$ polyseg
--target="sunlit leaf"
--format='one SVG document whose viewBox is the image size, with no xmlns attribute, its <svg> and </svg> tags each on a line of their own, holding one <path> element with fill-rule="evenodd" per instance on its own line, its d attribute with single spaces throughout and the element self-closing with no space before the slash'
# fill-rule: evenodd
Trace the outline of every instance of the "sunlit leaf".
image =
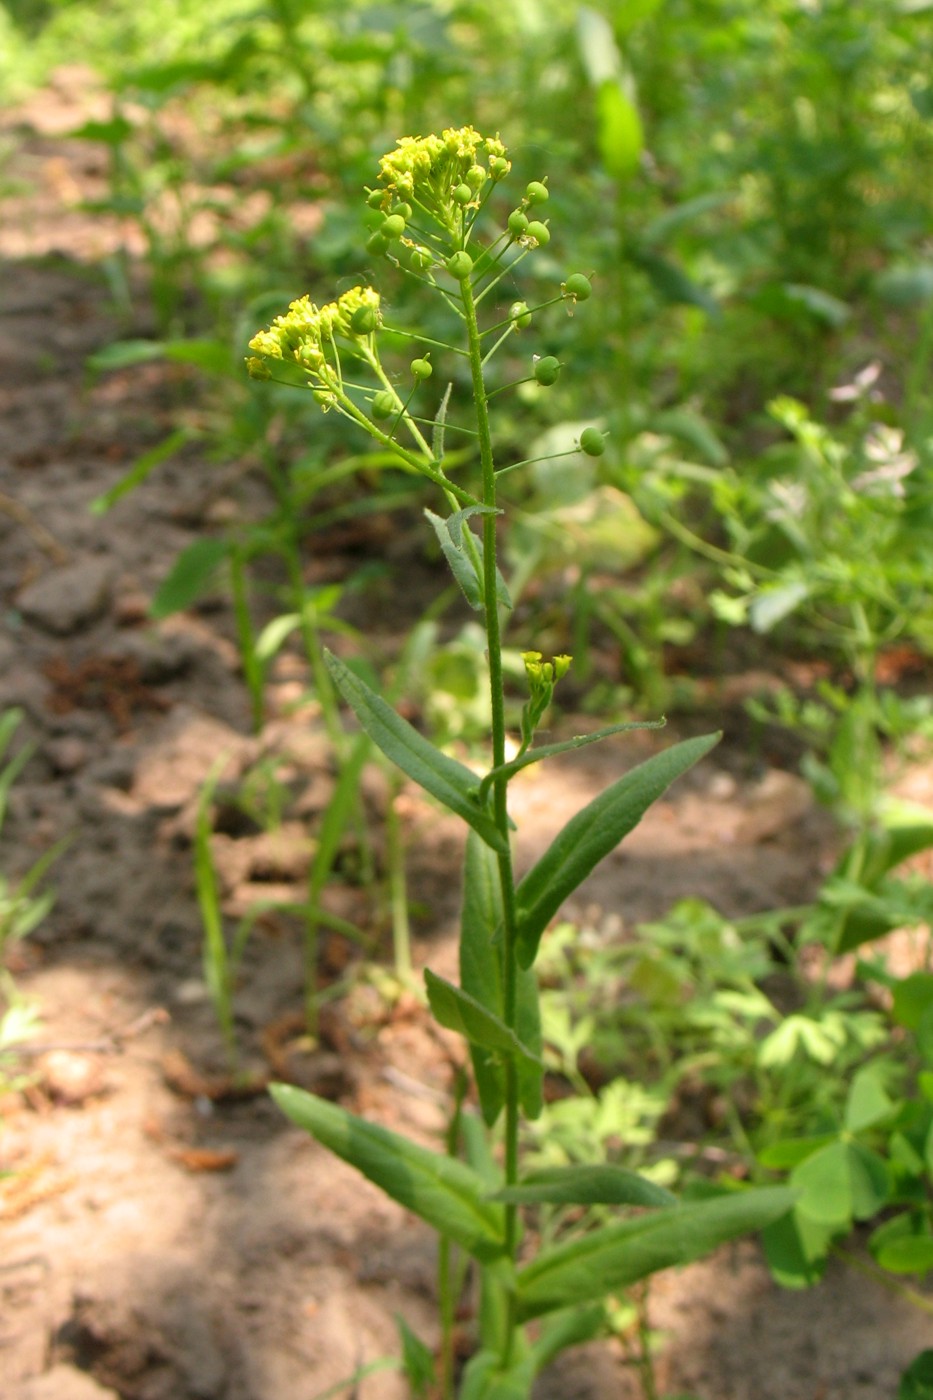
<svg viewBox="0 0 933 1400">
<path fill-rule="evenodd" d="M 504 1250 L 502 1209 L 484 1200 L 485 1183 L 471 1168 L 451 1157 L 432 1152 L 383 1127 L 352 1114 L 345 1109 L 289 1084 L 271 1084 L 271 1095 L 284 1114 L 340 1158 L 349 1163 L 392 1198 L 482 1261 L 500 1259 Z"/>
</svg>

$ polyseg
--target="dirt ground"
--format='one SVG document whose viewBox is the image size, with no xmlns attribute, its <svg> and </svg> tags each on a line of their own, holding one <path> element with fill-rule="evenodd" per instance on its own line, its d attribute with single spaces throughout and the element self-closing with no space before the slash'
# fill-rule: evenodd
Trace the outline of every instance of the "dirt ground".
<svg viewBox="0 0 933 1400">
<path fill-rule="evenodd" d="M 324 1017 L 320 1048 L 306 1053 L 292 1035 L 305 977 L 298 926 L 272 913 L 251 944 L 237 1000 L 237 1023 L 253 1085 L 233 1092 L 204 982 L 191 841 L 198 791 L 219 754 L 227 753 L 229 782 L 261 758 L 278 758 L 291 797 L 285 823 L 274 839 L 231 820 L 215 841 L 228 912 L 257 896 L 300 895 L 313 834 L 334 782 L 315 709 L 288 710 L 300 688 L 299 664 L 286 655 L 272 677 L 269 723 L 254 737 L 228 609 L 219 595 L 195 612 L 153 625 L 146 605 L 179 550 L 252 501 L 239 462 L 208 466 L 191 447 L 100 518 L 88 506 L 168 431 L 180 388 L 177 372 L 153 364 L 89 380 L 84 361 L 120 333 L 99 261 L 125 232 L 90 220 L 75 205 L 100 172 L 94 148 L 65 144 L 57 133 L 76 119 L 66 80 L 5 122 L 7 196 L 0 245 L 0 706 L 26 712 L 16 739 L 36 749 L 13 793 L 0 847 L 4 874 L 22 872 L 59 838 L 70 839 L 52 872 L 58 900 L 44 925 L 15 952 L 16 984 L 41 1008 L 41 1031 L 23 1059 L 32 1085 L 0 1104 L 0 1400 L 312 1400 L 358 1367 L 397 1350 L 395 1314 L 434 1339 L 432 1239 L 415 1221 L 283 1120 L 262 1090 L 266 1078 L 287 1076 L 426 1141 L 439 1129 L 456 1046 L 432 1030 L 412 994 L 389 999 L 366 977 Z M 651 1318 L 661 1337 L 661 1388 L 710 1400 L 894 1400 L 899 1373 L 932 1338 L 930 1320 L 857 1273 L 837 1270 L 809 1294 L 783 1293 L 772 1284 L 751 1242 L 655 1283 Z M 658 916 L 680 895 L 702 895 L 733 916 L 807 898 L 832 856 L 831 834 L 800 781 L 765 752 L 749 758 L 727 735 L 733 710 L 722 705 L 726 744 L 678 786 L 584 888 L 571 913 L 623 925 Z M 458 832 L 411 792 L 403 801 L 418 962 L 451 973 L 455 959 Z M 649 749 L 656 737 L 641 735 L 526 774 L 516 786 L 518 862 L 528 864 L 570 812 Z M 538 1386 L 539 1400 L 634 1400 L 641 1393 L 616 1344 L 570 1353 Z M 374 916 L 348 873 L 328 894 L 333 912 L 362 923 Z M 384 1370 L 359 1383 L 357 1400 L 402 1400 L 402 1380 Z M 325 939 L 325 974 L 344 971 L 348 946 Z M 385 801 L 384 785 L 373 776 L 365 795 L 374 812 Z M 152 333 L 143 313 L 132 334 Z"/>
</svg>

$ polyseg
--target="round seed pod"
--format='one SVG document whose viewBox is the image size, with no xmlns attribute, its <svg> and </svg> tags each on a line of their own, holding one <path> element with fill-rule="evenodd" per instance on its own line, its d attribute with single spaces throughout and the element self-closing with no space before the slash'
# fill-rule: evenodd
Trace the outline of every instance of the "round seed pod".
<svg viewBox="0 0 933 1400">
<path fill-rule="evenodd" d="M 521 209 L 516 209 L 510 213 L 507 222 L 508 229 L 512 236 L 516 238 L 524 234 L 528 227 L 529 221 L 525 213 Z"/>
<path fill-rule="evenodd" d="M 417 271 L 424 271 L 431 267 L 434 260 L 432 255 L 428 249 L 421 246 L 417 246 L 411 250 L 410 264 L 413 269 Z"/>
<path fill-rule="evenodd" d="M 539 246 L 546 246 L 550 239 L 550 234 L 549 230 L 545 224 L 539 221 L 531 221 L 528 225 L 525 231 L 525 236 L 530 239 L 534 239 Z"/>
<path fill-rule="evenodd" d="M 350 327 L 354 334 L 361 335 L 369 334 L 375 330 L 378 324 L 378 314 L 374 307 L 366 306 L 360 306 L 352 314 L 350 318 Z"/>
<path fill-rule="evenodd" d="M 576 273 L 569 276 L 563 286 L 564 295 L 572 297 L 576 301 L 585 301 L 592 295 L 592 286 L 588 278 L 584 274 Z"/>
<path fill-rule="evenodd" d="M 557 381 L 560 371 L 560 363 L 555 356 L 546 356 L 536 360 L 534 367 L 534 377 L 541 386 L 549 387 Z"/>
<path fill-rule="evenodd" d="M 509 307 L 509 318 L 515 325 L 519 329 L 525 329 L 531 324 L 532 318 L 532 314 L 526 302 L 521 301 L 517 301 Z"/>
<path fill-rule="evenodd" d="M 404 233 L 406 226 L 406 220 L 399 214 L 391 214 L 384 221 L 381 227 L 380 231 L 385 238 L 390 241 L 397 239 Z"/>
<path fill-rule="evenodd" d="M 379 420 L 384 420 L 392 416 L 397 410 L 398 405 L 394 394 L 387 390 L 381 390 L 374 395 L 371 404 L 371 410 L 373 418 Z"/>
<path fill-rule="evenodd" d="M 458 185 L 453 192 L 453 199 L 459 205 L 464 206 L 469 204 L 473 197 L 473 191 L 469 185 L 465 182 Z"/>
<path fill-rule="evenodd" d="M 365 246 L 368 253 L 375 255 L 380 255 L 385 253 L 388 247 L 388 240 L 381 230 L 372 234 L 367 240 Z"/>
<path fill-rule="evenodd" d="M 526 186 L 525 197 L 530 204 L 538 204 L 546 202 L 549 197 L 549 192 L 545 184 L 539 181 L 532 181 Z"/>
<path fill-rule="evenodd" d="M 433 371 L 433 367 L 427 358 L 419 358 L 412 361 L 410 366 L 413 374 L 418 380 L 425 380 L 431 377 Z"/>
<path fill-rule="evenodd" d="M 486 173 L 482 166 L 478 165 L 473 165 L 468 170 L 465 179 L 466 182 L 474 192 L 480 189 L 485 182 L 486 178 Z"/>
<path fill-rule="evenodd" d="M 468 279 L 473 269 L 473 260 L 465 251 L 458 251 L 447 258 L 446 269 L 451 276 L 462 282 Z"/>
<path fill-rule="evenodd" d="M 367 205 L 371 208 L 380 208 L 385 197 L 384 190 L 374 189 L 367 195 Z"/>
<path fill-rule="evenodd" d="M 390 215 L 399 216 L 407 221 L 411 218 L 413 210 L 411 205 L 405 202 L 399 202 L 392 206 L 390 210 Z"/>
<path fill-rule="evenodd" d="M 490 171 L 494 179 L 500 179 L 509 173 L 510 163 L 505 157 L 497 156 L 490 161 Z"/>
<path fill-rule="evenodd" d="M 597 428 L 589 427 L 582 432 L 580 438 L 580 448 L 587 455 L 593 457 L 600 457 L 605 451 L 605 437 Z"/>
</svg>

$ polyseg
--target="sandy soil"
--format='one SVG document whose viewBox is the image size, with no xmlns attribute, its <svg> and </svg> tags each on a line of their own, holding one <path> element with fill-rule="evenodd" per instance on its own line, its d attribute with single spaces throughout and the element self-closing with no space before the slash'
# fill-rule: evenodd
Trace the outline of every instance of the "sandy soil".
<svg viewBox="0 0 933 1400">
<path fill-rule="evenodd" d="M 311 1400 L 364 1363 L 396 1351 L 395 1313 L 432 1340 L 433 1241 L 410 1217 L 284 1122 L 262 1090 L 267 1077 L 285 1075 L 427 1141 L 438 1131 L 457 1046 L 432 1030 L 413 995 L 387 997 L 360 973 L 350 997 L 327 1012 L 318 1049 L 304 1052 L 292 1036 L 305 976 L 299 926 L 270 913 L 250 945 L 235 1009 L 250 1086 L 231 1085 L 205 987 L 191 845 L 197 794 L 218 754 L 228 754 L 227 782 L 261 758 L 279 759 L 289 795 L 285 825 L 274 839 L 232 820 L 214 844 L 229 912 L 261 894 L 300 894 L 313 836 L 334 780 L 314 706 L 288 713 L 301 679 L 297 660 L 286 655 L 272 678 L 269 723 L 253 735 L 227 607 L 219 596 L 194 613 L 153 625 L 146 604 L 177 553 L 230 511 L 250 511 L 256 488 L 234 462 L 207 467 L 191 447 L 101 519 L 88 506 L 168 430 L 184 381 L 178 370 L 150 364 L 89 381 L 83 362 L 120 333 L 99 263 L 109 235 L 74 206 L 98 171 L 94 150 L 62 142 L 54 126 L 73 96 L 66 80 L 25 115 L 7 115 L 13 181 L 2 238 L 0 337 L 0 711 L 15 704 L 26 714 L 17 737 L 36 751 L 14 791 L 1 845 L 3 873 L 21 872 L 58 838 L 70 838 L 55 866 L 56 908 L 11 963 L 19 987 L 40 1006 L 42 1028 L 23 1060 L 31 1085 L 0 1108 L 0 1400 Z M 652 1319 L 661 1336 L 661 1386 L 711 1400 L 892 1400 L 900 1371 L 931 1338 L 928 1320 L 855 1273 L 835 1272 L 811 1294 L 780 1293 L 749 1242 L 654 1285 Z M 659 916 L 678 895 L 701 894 L 735 915 L 807 898 L 831 856 L 831 835 L 799 780 L 761 755 L 753 761 L 727 741 L 715 757 L 685 779 L 588 883 L 571 912 L 630 922 Z M 459 834 L 413 792 L 403 802 L 418 961 L 448 972 L 454 967 Z M 530 774 L 516 788 L 519 863 L 527 863 L 579 803 L 656 741 L 645 734 Z M 569 1356 L 538 1387 L 541 1400 L 634 1400 L 640 1393 L 618 1346 L 606 1343 Z M 328 894 L 334 912 L 371 928 L 378 946 L 385 921 L 347 871 Z M 402 1400 L 401 1379 L 385 1370 L 360 1383 L 357 1400 Z M 335 936 L 322 949 L 325 978 L 343 972 L 353 951 Z M 365 795 L 377 815 L 386 795 L 375 775 Z"/>
</svg>

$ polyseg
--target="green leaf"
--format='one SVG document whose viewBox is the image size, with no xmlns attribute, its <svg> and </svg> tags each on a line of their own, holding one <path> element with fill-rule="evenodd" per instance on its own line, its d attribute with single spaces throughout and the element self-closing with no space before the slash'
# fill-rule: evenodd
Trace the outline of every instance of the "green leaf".
<svg viewBox="0 0 933 1400">
<path fill-rule="evenodd" d="M 924 1275 L 933 1269 L 933 1239 L 929 1234 L 925 1235 L 912 1234 L 893 1239 L 883 1244 L 875 1253 L 876 1260 L 883 1269 L 896 1274 L 913 1274 Z"/>
<path fill-rule="evenodd" d="M 884 1205 L 889 1193 L 888 1172 L 881 1158 L 858 1143 L 837 1141 L 819 1150 L 793 1170 L 790 1181 L 800 1192 L 796 1208 L 799 1215 L 833 1230 L 848 1229 L 855 1219 L 868 1219 Z"/>
<path fill-rule="evenodd" d="M 480 785 L 479 792 L 482 800 L 497 778 L 503 777 L 510 779 L 515 773 L 539 761 L 598 742 L 615 735 L 639 729 L 660 729 L 665 727 L 667 721 L 663 719 L 658 721 L 628 721 L 608 726 L 589 734 L 575 736 L 567 740 L 544 746 L 531 748 L 522 756 L 489 771 L 484 777 Z"/>
<path fill-rule="evenodd" d="M 627 258 L 646 275 L 661 298 L 668 303 L 695 306 L 703 310 L 712 318 L 718 318 L 721 314 L 721 309 L 717 301 L 706 289 L 696 282 L 677 264 L 670 259 L 662 256 L 641 245 L 632 245 L 625 250 Z"/>
<path fill-rule="evenodd" d="M 508 849 L 507 838 L 498 830 L 488 806 L 481 806 L 476 798 L 477 778 L 468 768 L 438 750 L 330 652 L 325 650 L 326 664 L 336 687 L 356 714 L 362 727 L 381 751 L 404 772 L 445 806 L 463 819 L 493 849 L 503 853 Z"/>
<path fill-rule="evenodd" d="M 599 1204 L 653 1207 L 669 1207 L 676 1204 L 676 1198 L 668 1191 L 635 1172 L 614 1165 L 593 1165 L 549 1168 L 525 1175 L 518 1185 L 499 1190 L 491 1199 L 514 1204 L 535 1204 L 539 1203 L 589 1205 Z"/>
<path fill-rule="evenodd" d="M 413 1332 L 401 1314 L 396 1314 L 395 1319 L 402 1346 L 402 1366 L 415 1400 L 419 1400 L 436 1381 L 433 1351 Z"/>
<path fill-rule="evenodd" d="M 534 1355 L 528 1355 L 503 1371 L 501 1354 L 493 1350 L 483 1349 L 472 1357 L 465 1368 L 459 1392 L 459 1400 L 528 1400 L 537 1369 Z"/>
<path fill-rule="evenodd" d="M 502 922 L 501 889 L 496 855 L 471 831 L 467 840 L 460 945 L 460 979 L 463 990 L 502 1021 L 505 1013 L 504 1001 L 503 944 L 495 938 Z M 541 1052 L 540 1012 L 536 978 L 531 970 L 517 969 L 515 1033 L 534 1055 L 534 1061 L 519 1060 L 517 1066 L 520 1101 L 526 1117 L 538 1118 L 542 1107 L 543 1068 L 538 1059 Z M 505 1102 L 505 1072 L 501 1059 L 478 1046 L 471 1046 L 471 1055 L 484 1121 L 492 1127 Z"/>
<path fill-rule="evenodd" d="M 928 1349 L 921 1352 L 902 1375 L 896 1400 L 933 1400 L 933 1349 Z"/>
<path fill-rule="evenodd" d="M 713 748 L 720 738 L 719 733 L 681 742 L 641 764 L 605 790 L 568 822 L 542 857 L 520 883 L 517 890 L 517 954 L 520 965 L 527 968 L 534 962 L 541 936 L 560 906 L 601 860 L 637 825 L 646 811 L 673 782 Z"/>
<path fill-rule="evenodd" d="M 425 980 L 431 1011 L 440 1024 L 463 1035 L 470 1043 L 493 1053 L 543 1067 L 538 1057 L 522 1044 L 513 1030 L 466 992 L 436 975 L 429 969 L 425 969 Z"/>
<path fill-rule="evenodd" d="M 734 1237 L 759 1230 L 788 1212 L 794 1203 L 794 1193 L 785 1187 L 769 1187 L 744 1191 L 680 1205 L 604 1227 L 571 1242 L 544 1251 L 517 1275 L 516 1297 L 519 1317 L 526 1320 L 574 1303 L 592 1302 L 663 1269 L 698 1259 Z"/>
<path fill-rule="evenodd" d="M 485 1185 L 482 1178 L 468 1166 L 452 1158 L 434 1153 L 379 1125 L 367 1121 L 330 1102 L 287 1084 L 270 1084 L 271 1096 L 287 1117 L 381 1188 L 386 1194 L 481 1261 L 495 1261 L 504 1253 L 503 1215 L 500 1209 L 484 1199 Z"/>
<path fill-rule="evenodd" d="M 483 564 L 483 541 L 469 531 L 466 522 L 470 516 L 476 514 L 485 515 L 498 513 L 490 507 L 471 506 L 452 514 L 446 521 L 428 509 L 425 514 L 436 534 L 438 541 L 455 579 L 468 603 L 474 610 L 483 611 L 484 603 L 482 570 Z M 505 582 L 497 568 L 496 575 L 496 595 L 500 605 L 511 610 L 512 602 Z M 462 541 L 465 528 L 470 535 L 475 553 L 475 561 Z"/>
<path fill-rule="evenodd" d="M 120 499 L 146 480 L 153 470 L 198 436 L 196 432 L 188 428 L 179 428 L 147 452 L 141 455 L 113 487 L 90 502 L 90 511 L 96 515 L 104 514 Z"/>
<path fill-rule="evenodd" d="M 227 539 L 216 537 L 206 537 L 196 541 L 181 553 L 158 589 L 152 602 L 150 612 L 154 618 L 161 619 L 188 607 L 205 592 L 212 582 L 216 571 L 229 554 L 229 545 Z"/>
<path fill-rule="evenodd" d="M 856 1073 L 851 1084 L 845 1109 L 844 1126 L 847 1132 L 857 1133 L 880 1122 L 891 1114 L 897 1107 L 886 1092 L 882 1068 L 876 1064 L 868 1064 Z"/>
<path fill-rule="evenodd" d="M 444 444 L 447 413 L 453 387 L 452 383 L 448 383 L 435 415 L 432 433 L 432 453 L 437 465 L 441 466 L 444 455 Z"/>
<path fill-rule="evenodd" d="M 766 1227 L 762 1232 L 762 1244 L 770 1271 L 779 1285 L 791 1289 L 806 1289 L 819 1281 L 826 1269 L 829 1248 L 836 1232 L 792 1211 Z"/>
<path fill-rule="evenodd" d="M 644 143 L 644 133 L 638 109 L 620 81 L 614 78 L 608 78 L 601 82 L 597 91 L 597 135 L 599 151 L 606 171 L 617 180 L 627 180 L 637 172 Z"/>
<path fill-rule="evenodd" d="M 924 1013 L 933 1002 L 933 973 L 913 973 L 896 982 L 892 994 L 892 1015 L 896 1023 L 910 1030 L 916 1031 Z"/>
<path fill-rule="evenodd" d="M 820 1135 L 784 1140 L 776 1143 L 763 1150 L 759 1155 L 758 1160 L 761 1165 L 770 1169 L 785 1170 L 796 1166 L 811 1156 L 818 1150 L 838 1140 L 836 1132 Z"/>
</svg>

